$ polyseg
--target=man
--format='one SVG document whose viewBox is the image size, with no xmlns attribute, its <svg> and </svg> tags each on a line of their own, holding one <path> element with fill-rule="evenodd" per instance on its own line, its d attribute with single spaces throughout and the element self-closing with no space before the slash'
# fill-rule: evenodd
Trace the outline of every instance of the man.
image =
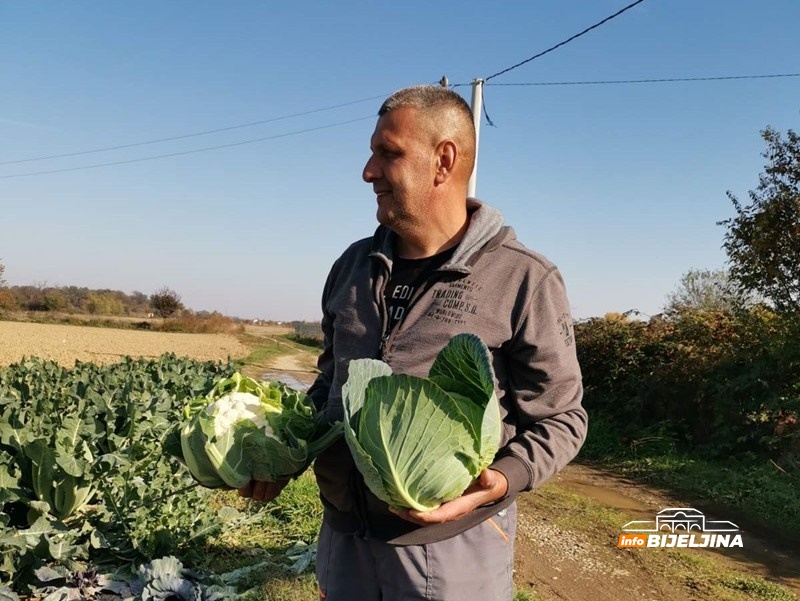
<svg viewBox="0 0 800 601">
<path fill-rule="evenodd" d="M 321 597 L 329 601 L 397 601 L 411 599 L 510 601 L 513 595 L 512 576 L 516 494 L 540 485 L 575 457 L 585 437 L 587 422 L 568 302 L 559 272 L 548 260 L 522 246 L 497 210 L 466 196 L 475 158 L 475 133 L 470 108 L 458 94 L 439 86 L 420 86 L 397 91 L 381 107 L 362 178 L 375 189 L 379 226 L 373 237 L 353 243 L 333 265 L 323 292 L 324 349 L 319 360 L 320 375 L 308 393 L 330 421 L 343 419 L 341 390 L 352 358 L 381 358 L 396 372 L 425 377 L 437 353 L 452 336 L 464 332 L 476 333 L 491 349 L 503 425 L 501 447 L 493 463 L 462 496 L 428 513 L 391 509 L 371 494 L 354 464 L 343 439 L 316 459 L 315 470 L 325 510 L 318 546 L 317 571 Z M 284 484 L 258 482 L 242 489 L 241 494 L 262 500 L 274 499 Z"/>
</svg>

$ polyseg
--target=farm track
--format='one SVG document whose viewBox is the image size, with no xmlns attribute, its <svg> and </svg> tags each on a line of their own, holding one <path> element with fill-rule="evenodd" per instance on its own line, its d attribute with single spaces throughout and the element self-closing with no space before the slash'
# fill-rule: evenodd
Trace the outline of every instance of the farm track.
<svg viewBox="0 0 800 601">
<path fill-rule="evenodd" d="M 624 522 L 620 522 L 618 531 L 599 526 L 577 529 L 564 528 L 563 520 L 579 511 L 573 506 L 549 505 L 534 492 L 522 494 L 519 503 L 519 524 L 515 562 L 517 580 L 531 586 L 542 600 L 567 599 L 571 601 L 638 601 L 644 599 L 678 601 L 705 599 L 749 599 L 755 597 L 735 596 L 730 590 L 724 594 L 710 589 L 703 577 L 693 574 L 691 569 L 675 569 L 674 559 L 665 558 L 667 550 L 637 549 L 617 549 L 616 544 Z M 716 520 L 731 517 L 723 508 L 697 504 L 670 491 L 632 481 L 603 468 L 573 462 L 551 481 L 558 490 L 577 495 L 597 506 L 620 513 L 628 520 L 652 520 L 657 512 L 668 507 L 697 507 Z M 712 560 L 719 570 L 731 570 L 747 576 L 757 576 L 779 585 L 800 600 L 800 556 L 786 545 L 774 542 L 756 527 L 740 522 L 745 548 L 717 549 L 683 549 L 689 555 Z M 660 559 L 647 558 L 647 553 L 656 553 Z"/>
</svg>

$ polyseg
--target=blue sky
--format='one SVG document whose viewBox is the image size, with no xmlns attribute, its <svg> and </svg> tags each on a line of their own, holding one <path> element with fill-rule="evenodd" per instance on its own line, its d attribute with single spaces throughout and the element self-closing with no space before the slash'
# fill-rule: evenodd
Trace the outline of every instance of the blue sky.
<svg viewBox="0 0 800 601">
<path fill-rule="evenodd" d="M 74 285 L 151 293 L 165 284 L 180 293 L 189 308 L 281 320 L 320 318 L 319 298 L 329 266 L 352 241 L 371 234 L 375 227 L 375 197 L 360 179 L 380 98 L 308 115 L 168 142 L 38 161 L 8 162 L 148 141 L 250 123 L 383 95 L 403 86 L 437 81 L 444 74 L 456 85 L 493 74 L 559 42 L 624 7 L 625 0 L 541 0 L 534 2 L 224 2 L 143 0 L 136 2 L 0 2 L 0 231 L 0 255 L 9 284 Z M 547 255 L 563 272 L 576 318 L 635 309 L 654 315 L 688 269 L 724 267 L 723 229 L 715 223 L 733 214 L 726 189 L 745 200 L 763 167 L 761 128 L 799 129 L 800 77 L 728 81 L 578 86 L 486 86 L 485 106 L 496 127 L 481 126 L 477 195 L 500 209 L 523 243 Z M 800 73 L 800 4 L 795 0 L 649 0 L 558 50 L 490 81 L 494 84 Z M 21 177 L 10 176 L 144 158 L 284 134 L 364 118 L 348 124 L 216 150 L 119 165 Z M 469 86 L 456 88 L 469 99 Z"/>
</svg>

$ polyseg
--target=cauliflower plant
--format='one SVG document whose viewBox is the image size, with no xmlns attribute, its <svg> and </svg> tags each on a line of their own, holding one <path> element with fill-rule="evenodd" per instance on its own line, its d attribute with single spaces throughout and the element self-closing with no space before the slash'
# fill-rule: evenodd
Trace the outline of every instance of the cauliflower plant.
<svg viewBox="0 0 800 601">
<path fill-rule="evenodd" d="M 206 413 L 214 418 L 214 432 L 217 437 L 223 437 L 236 423 L 247 421 L 270 437 L 277 438 L 273 429 L 266 416 L 267 412 L 279 414 L 279 410 L 270 405 L 261 402 L 257 395 L 246 392 L 235 392 L 221 397 L 207 406 Z"/>
<path fill-rule="evenodd" d="M 296 475 L 303 471 L 319 453 L 341 435 L 341 424 L 328 424 L 321 421 L 310 398 L 306 394 L 276 382 L 259 381 L 236 372 L 232 377 L 218 381 L 207 395 L 191 400 L 184 410 L 185 421 L 176 428 L 175 434 L 180 440 L 180 445 L 167 443 L 167 450 L 183 461 L 197 481 L 208 487 L 242 487 L 252 480 L 275 481 Z"/>
</svg>

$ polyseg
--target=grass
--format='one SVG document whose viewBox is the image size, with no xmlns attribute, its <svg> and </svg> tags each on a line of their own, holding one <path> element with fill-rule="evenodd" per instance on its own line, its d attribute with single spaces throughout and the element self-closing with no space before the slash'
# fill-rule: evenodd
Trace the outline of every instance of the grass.
<svg viewBox="0 0 800 601">
<path fill-rule="evenodd" d="M 670 445 L 664 445 L 658 440 L 633 448 L 620 446 L 618 434 L 602 420 L 596 420 L 591 424 L 588 441 L 580 453 L 580 458 L 593 462 L 633 479 L 666 488 L 706 503 L 722 506 L 731 513 L 787 543 L 796 545 L 800 535 L 800 473 L 791 470 L 783 471 L 766 458 L 746 457 L 742 458 L 730 457 L 723 462 L 709 460 L 680 452 Z"/>
<path fill-rule="evenodd" d="M 322 508 L 313 474 L 308 471 L 289 484 L 275 501 L 265 504 L 244 499 L 231 491 L 221 491 L 214 494 L 215 504 L 236 507 L 246 518 L 246 524 L 228 531 L 209 542 L 206 551 L 206 562 L 202 567 L 219 574 L 243 567 L 263 563 L 263 567 L 245 581 L 242 586 L 251 590 L 249 596 L 255 599 L 268 599 L 272 601 L 309 601 L 318 599 L 316 582 L 313 572 L 313 562 L 299 573 L 291 568 L 293 561 L 286 555 L 296 544 L 305 545 L 312 556 L 322 516 Z"/>
<path fill-rule="evenodd" d="M 663 564 L 670 579 L 676 582 L 682 582 L 690 589 L 704 593 L 710 599 L 722 601 L 740 601 L 746 599 L 760 601 L 796 601 L 797 597 L 782 587 L 764 579 L 720 566 L 719 562 L 706 557 L 692 554 L 685 550 L 665 549 L 665 560 Z"/>
<path fill-rule="evenodd" d="M 724 463 L 709 461 L 694 457 L 677 455 L 667 455 L 659 457 L 645 457 L 633 460 L 617 461 L 615 468 L 624 475 L 670 488 L 733 509 L 744 518 L 757 524 L 763 528 L 783 533 L 787 542 L 800 538 L 800 481 L 793 479 L 791 475 L 779 471 L 767 461 L 749 460 L 729 460 Z"/>
<path fill-rule="evenodd" d="M 246 365 L 258 366 L 278 357 L 293 351 L 292 347 L 287 342 L 285 343 L 274 338 L 269 339 L 247 334 L 240 336 L 240 341 L 252 348 L 250 354 L 243 360 Z"/>
<path fill-rule="evenodd" d="M 688 549 L 655 548 L 641 549 L 617 549 L 615 545 L 622 524 L 630 520 L 630 516 L 619 510 L 611 509 L 583 496 L 572 493 L 552 484 L 547 484 L 525 498 L 524 504 L 532 515 L 536 515 L 538 520 L 544 518 L 561 529 L 579 534 L 582 539 L 593 543 L 597 549 L 607 550 L 610 557 L 618 553 L 633 554 L 638 569 L 677 587 L 684 587 L 692 598 L 726 601 L 796 601 L 796 597 L 782 587 L 757 576 L 750 575 L 728 566 L 722 561 Z"/>
<path fill-rule="evenodd" d="M 303 367 L 312 373 L 316 368 L 316 361 L 319 351 L 315 341 L 307 339 L 297 338 L 292 333 L 266 336 L 261 336 L 245 333 L 238 336 L 241 342 L 250 348 L 250 353 L 242 361 L 244 374 L 260 378 L 263 369 L 276 359 L 284 355 L 296 353 L 304 353 L 308 359 L 303 362 Z"/>
<path fill-rule="evenodd" d="M 753 577 L 746 575 L 727 572 L 718 576 L 715 585 L 716 590 L 729 591 L 740 591 L 749 595 L 753 598 L 760 599 L 764 601 L 796 601 L 797 598 L 783 589 L 762 579 Z"/>
<path fill-rule="evenodd" d="M 268 504 L 248 500 L 241 497 L 235 491 L 220 491 L 215 494 L 215 503 L 234 507 L 247 516 L 249 522 L 246 527 L 228 532 L 217 538 L 209 550 L 209 564 L 228 570 L 236 568 L 241 558 L 259 555 L 262 551 L 271 556 L 281 556 L 294 544 L 298 542 L 309 544 L 315 542 L 322 516 L 322 506 L 318 497 L 318 490 L 312 473 L 308 471 L 291 481 L 276 500 Z"/>
<path fill-rule="evenodd" d="M 524 589 L 517 589 L 514 594 L 513 601 L 544 601 L 544 599 L 540 596 L 532 589 L 528 588 Z"/>
</svg>

